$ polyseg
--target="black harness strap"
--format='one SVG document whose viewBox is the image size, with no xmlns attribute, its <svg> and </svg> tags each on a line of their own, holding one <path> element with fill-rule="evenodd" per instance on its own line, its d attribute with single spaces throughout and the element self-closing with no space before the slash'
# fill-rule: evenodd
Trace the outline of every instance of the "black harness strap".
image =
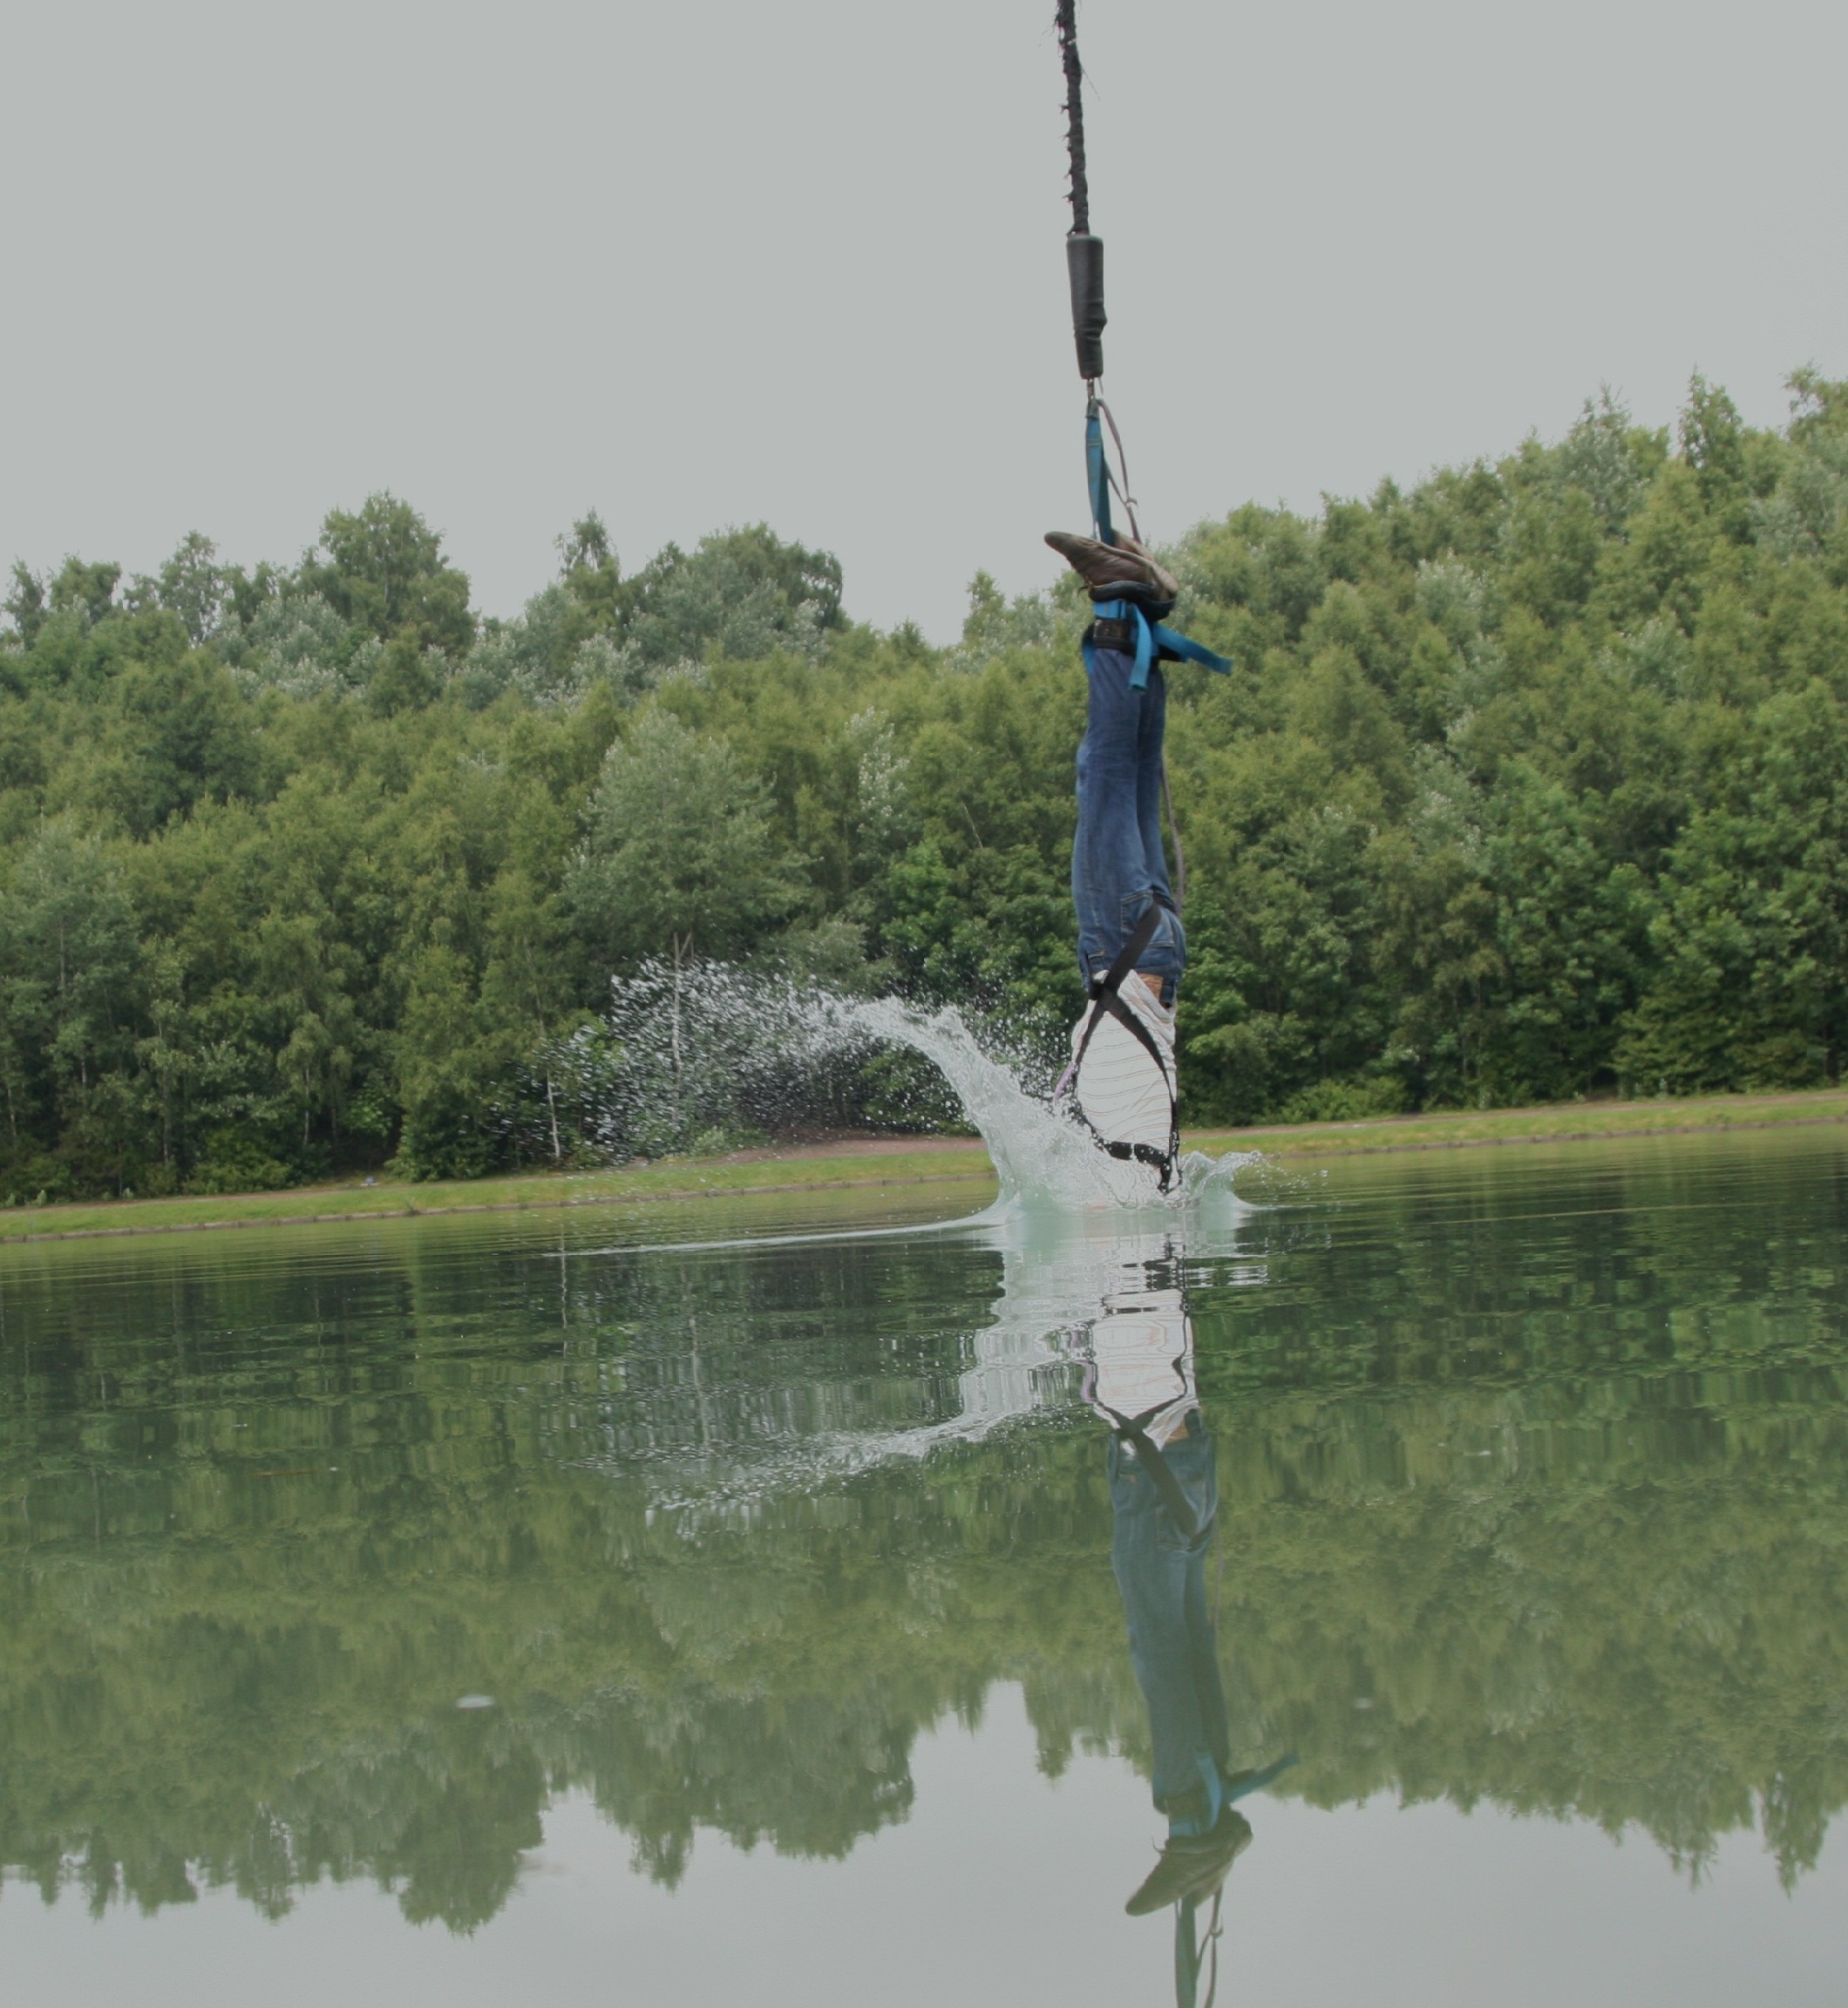
<svg viewBox="0 0 1848 2008">
<path fill-rule="evenodd" d="M 1151 1035 L 1120 998 L 1120 986 L 1134 970 L 1137 961 L 1152 940 L 1160 920 L 1161 906 L 1152 897 L 1148 906 L 1105 974 L 1095 982 L 1092 989 L 1093 1010 L 1086 1026 L 1074 1064 L 1080 1066 L 1102 1016 L 1108 1012 L 1127 1025 L 1161 1067 L 1160 1055 Z"/>
<path fill-rule="evenodd" d="M 1151 942 L 1160 922 L 1161 904 L 1152 896 L 1150 904 L 1107 973 L 1093 987 L 1093 1007 L 1072 1064 L 1073 1088 L 1092 1037 L 1106 1013 L 1125 1027 L 1140 1043 L 1154 1062 L 1165 1085 L 1169 1085 L 1168 1067 L 1151 1033 L 1120 995 L 1120 988 Z M 1131 1144 L 1103 1138 L 1085 1119 L 1102 1147 L 1116 1159 L 1139 1162 L 1159 1172 L 1159 1191 L 1165 1195 L 1170 1188 L 1179 1152 L 1178 1111 L 1170 1085 L 1170 1142 L 1165 1153 L 1145 1143 Z"/>
<path fill-rule="evenodd" d="M 1146 1425 L 1160 1410 L 1153 1408 L 1131 1419 L 1100 1403 L 1103 1412 L 1111 1419 L 1114 1435 L 1128 1444 L 1154 1484 L 1157 1495 L 1174 1522 L 1184 1543 L 1190 1550 L 1200 1544 L 1214 1523 L 1211 1519 L 1204 1529 L 1199 1523 L 1179 1482 L 1162 1451 L 1146 1434 Z"/>
</svg>

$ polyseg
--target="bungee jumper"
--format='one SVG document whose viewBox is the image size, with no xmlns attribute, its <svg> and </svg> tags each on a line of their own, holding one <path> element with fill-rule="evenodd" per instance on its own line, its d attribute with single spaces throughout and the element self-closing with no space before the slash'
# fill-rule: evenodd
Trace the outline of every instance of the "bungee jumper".
<svg viewBox="0 0 1848 2008">
<path fill-rule="evenodd" d="M 1056 27 L 1064 74 L 1072 226 L 1065 243 L 1078 367 L 1085 386 L 1085 458 L 1092 535 L 1050 532 L 1044 540 L 1072 566 L 1090 592 L 1094 615 L 1081 644 L 1089 690 L 1088 727 L 1077 755 L 1077 821 L 1071 865 L 1080 972 L 1090 1002 L 1071 1034 L 1071 1062 L 1056 1090 L 1109 1155 L 1145 1167 L 1159 1194 L 1172 1190 L 1180 1169 L 1174 1015 L 1186 953 L 1181 909 L 1186 878 L 1177 831 L 1175 884 L 1171 885 L 1160 823 L 1166 789 L 1164 753 L 1166 661 L 1192 661 L 1224 675 L 1232 664 L 1165 625 L 1179 594 L 1178 580 L 1142 543 L 1119 433 L 1099 389 L 1104 370 L 1104 244 L 1090 230 L 1074 0 L 1057 0 Z M 1113 492 L 1131 527 L 1126 535 L 1112 523 Z M 1104 437 L 1108 425 L 1118 466 L 1111 468 Z"/>
</svg>

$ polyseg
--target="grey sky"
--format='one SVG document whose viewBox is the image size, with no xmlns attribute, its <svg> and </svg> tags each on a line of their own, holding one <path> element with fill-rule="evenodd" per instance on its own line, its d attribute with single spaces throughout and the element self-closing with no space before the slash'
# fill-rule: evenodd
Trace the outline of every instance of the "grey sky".
<svg viewBox="0 0 1848 2008">
<path fill-rule="evenodd" d="M 949 637 L 978 566 L 1019 591 L 1054 575 L 1043 530 L 1083 526 L 1080 404 L 1063 295 L 1062 133 L 1051 0 L 704 2 L 328 0 L 312 9 L 166 0 L 12 3 L 1 27 L 0 204 L 9 276 L 0 315 L 0 556 L 51 565 L 70 550 L 148 570 L 194 526 L 238 560 L 295 557 L 327 510 L 390 486 L 441 527 L 488 610 L 510 614 L 553 570 L 552 536 L 594 503 L 631 567 L 666 540 L 755 519 L 841 554 L 852 613 Z M 1553 0 L 1546 7 L 1398 0 L 1261 7 L 1196 0 L 1087 0 L 1079 17 L 1090 92 L 1094 224 L 1109 244 L 1111 396 L 1153 536 L 1253 498 L 1301 505 L 1560 431 L 1606 380 L 1649 423 L 1669 421 L 1691 369 L 1727 384 L 1755 422 L 1778 421 L 1792 365 L 1848 375 L 1844 10 L 1808 0 Z"/>
</svg>

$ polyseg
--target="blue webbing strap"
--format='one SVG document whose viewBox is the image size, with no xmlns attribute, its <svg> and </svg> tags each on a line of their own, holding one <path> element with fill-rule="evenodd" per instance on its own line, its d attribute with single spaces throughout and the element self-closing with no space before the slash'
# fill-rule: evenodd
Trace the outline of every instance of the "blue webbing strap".
<svg viewBox="0 0 1848 2008">
<path fill-rule="evenodd" d="M 1291 1753 L 1262 1769 L 1235 1775 L 1225 1782 L 1224 1802 L 1229 1804 L 1262 1789 L 1300 1760 L 1295 1753 Z"/>
<path fill-rule="evenodd" d="M 1142 607 L 1134 601 L 1120 600 L 1096 604 L 1094 610 L 1097 616 L 1121 621 L 1134 619 L 1137 631 L 1137 643 L 1130 688 L 1138 689 L 1145 688 L 1149 668 L 1158 648 L 1223 675 L 1231 673 L 1232 662 L 1165 626 L 1151 623 Z"/>
<path fill-rule="evenodd" d="M 1109 475 L 1097 401 L 1093 399 L 1088 406 L 1085 431 L 1085 449 L 1088 482 L 1092 518 L 1098 540 L 1106 545 L 1114 545 L 1115 539 L 1111 520 L 1109 497 Z"/>
</svg>

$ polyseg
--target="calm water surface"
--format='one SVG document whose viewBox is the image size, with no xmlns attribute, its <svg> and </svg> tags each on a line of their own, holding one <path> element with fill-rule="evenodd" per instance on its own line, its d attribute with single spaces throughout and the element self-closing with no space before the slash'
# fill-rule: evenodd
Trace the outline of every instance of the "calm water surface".
<svg viewBox="0 0 1848 2008">
<path fill-rule="evenodd" d="M 1183 1215 L 953 1219 L 986 1195 L 932 1187 L 912 1212 L 832 1198 L 56 1246 L 0 1252 L 0 1976 L 19 2003 L 1601 2003 L 1840 2002 L 1848 1982 L 1848 1147 L 1828 1130 L 1790 1137 L 1420 1155 L 1267 1181 Z M 1230 1767 L 1274 1775 L 1240 1801 L 1250 1842 L 1182 1903 L 1126 1916 L 1165 1832 L 1150 1789 L 1210 1678 L 1187 1654 L 1215 1620 Z M 1138 1416 L 1177 1492 L 1104 1411 Z"/>
</svg>

